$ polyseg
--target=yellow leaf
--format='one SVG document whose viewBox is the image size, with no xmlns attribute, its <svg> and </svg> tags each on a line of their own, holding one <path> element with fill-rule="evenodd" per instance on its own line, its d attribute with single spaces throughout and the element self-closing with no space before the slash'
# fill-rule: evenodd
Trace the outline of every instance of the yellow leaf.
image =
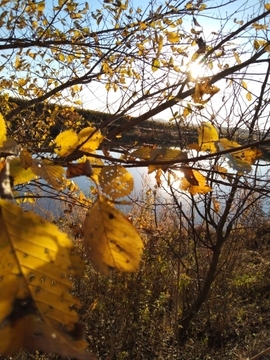
<svg viewBox="0 0 270 360">
<path fill-rule="evenodd" d="M 151 149 L 152 148 L 144 146 L 146 147 L 142 147 L 138 149 L 137 149 L 131 153 L 131 157 L 137 158 L 141 159 L 146 160 L 150 158 L 151 150 Z"/>
<path fill-rule="evenodd" d="M 14 63 L 14 67 L 16 70 L 20 68 L 22 63 L 21 60 L 21 58 L 17 55 Z"/>
<path fill-rule="evenodd" d="M 37 8 L 38 12 L 43 12 L 45 8 L 45 1 L 41 1 L 37 3 Z"/>
<path fill-rule="evenodd" d="M 60 190 L 62 186 L 62 178 L 64 174 L 64 169 L 60 166 L 55 165 L 55 164 L 48 160 L 43 160 L 33 159 L 31 168 L 34 173 L 45 180 L 57 190 Z"/>
<path fill-rule="evenodd" d="M 152 64 L 152 70 L 153 72 L 157 71 L 160 67 L 160 63 L 159 59 L 153 59 Z"/>
<path fill-rule="evenodd" d="M 219 136 L 218 132 L 214 126 L 210 123 L 203 123 L 199 131 L 199 134 L 198 143 L 201 149 L 201 151 L 209 151 L 213 153 L 216 152 L 216 147 L 215 142 L 219 140 Z"/>
<path fill-rule="evenodd" d="M 65 61 L 65 55 L 63 53 L 59 53 L 58 56 L 59 60 L 63 62 Z"/>
<path fill-rule="evenodd" d="M 220 202 L 219 202 L 214 198 L 212 198 L 214 209 L 215 212 L 218 213 L 219 213 L 220 209 Z"/>
<path fill-rule="evenodd" d="M 247 83 L 244 81 L 242 81 L 241 84 L 244 89 L 247 89 Z"/>
<path fill-rule="evenodd" d="M 117 165 L 113 165 L 111 166 L 104 166 L 101 170 L 99 174 L 98 181 L 99 179 L 99 184 L 103 192 L 107 195 L 113 200 L 129 195 L 133 189 L 134 185 L 134 180 L 132 176 L 123 166 Z"/>
<path fill-rule="evenodd" d="M 89 127 L 82 129 L 78 135 L 78 138 L 79 144 L 82 144 L 80 148 L 81 151 L 89 152 L 93 152 L 98 149 L 99 145 L 100 145 L 104 138 L 104 137 L 98 129 L 97 132 L 95 127 Z"/>
<path fill-rule="evenodd" d="M 163 46 L 163 37 L 161 34 L 158 38 L 158 45 L 157 54 L 157 58 L 160 54 Z"/>
<path fill-rule="evenodd" d="M 195 170 L 193 170 L 193 175 L 196 180 L 198 184 L 199 185 L 193 185 L 184 177 L 181 182 L 180 187 L 182 190 L 187 191 L 192 195 L 200 194 L 204 194 L 209 192 L 212 191 L 211 186 L 210 188 L 207 184 L 206 178 L 199 172 Z"/>
<path fill-rule="evenodd" d="M 72 130 L 66 130 L 58 135 L 55 139 L 56 148 L 54 149 L 55 153 L 62 157 L 62 156 L 66 156 L 72 153 L 76 148 L 78 144 L 78 137 L 76 133 Z"/>
<path fill-rule="evenodd" d="M 225 179 L 228 177 L 226 176 L 227 172 L 228 172 L 226 168 L 221 166 L 215 166 L 215 169 L 223 179 Z"/>
<path fill-rule="evenodd" d="M 256 148 L 250 148 L 239 151 L 237 151 L 233 153 L 225 154 L 225 155 L 229 160 L 229 165 L 235 169 L 240 172 L 247 172 L 251 171 L 251 165 L 253 165 L 255 161 L 261 157 L 262 155 L 262 151 Z M 235 141 L 231 141 L 225 138 L 223 138 L 218 142 L 218 146 L 219 150 L 226 150 L 236 148 L 240 146 L 242 146 Z"/>
<path fill-rule="evenodd" d="M 193 6 L 192 2 L 188 2 L 185 6 L 186 9 L 192 9 L 193 7 Z"/>
<path fill-rule="evenodd" d="M 260 45 L 257 39 L 255 39 L 253 44 L 255 45 L 253 45 L 255 50 L 258 50 L 260 47 Z"/>
<path fill-rule="evenodd" d="M 186 159 L 188 155 L 180 150 L 167 148 L 162 148 L 160 149 L 152 149 L 150 155 L 149 161 L 153 162 L 160 162 L 165 161 Z M 152 164 L 148 166 L 148 172 L 149 174 L 158 169 L 162 169 L 164 172 L 167 171 L 170 165 L 162 165 L 162 163 L 160 164 Z"/>
<path fill-rule="evenodd" d="M 140 22 L 139 25 L 139 29 L 142 30 L 146 30 L 147 29 L 147 25 L 143 22 Z"/>
<path fill-rule="evenodd" d="M 210 98 L 220 90 L 219 88 L 213 85 L 210 85 L 208 80 L 204 80 L 206 81 L 198 82 L 196 83 L 194 93 L 192 96 L 193 99 L 195 103 L 204 104 L 208 101 L 210 100 Z M 210 96 L 208 99 L 204 100 L 202 100 L 203 95 L 206 95 L 204 94 L 209 94 Z"/>
<path fill-rule="evenodd" d="M 39 349 L 45 352 L 56 353 L 63 357 L 70 357 L 80 359 L 93 359 L 92 355 L 86 351 L 87 343 L 84 338 L 74 306 L 80 307 L 79 301 L 71 295 L 72 284 L 71 277 L 83 275 L 83 263 L 74 250 L 72 243 L 54 224 L 44 223 L 42 218 L 30 212 L 23 212 L 20 207 L 8 201 L 0 200 L 0 225 L 1 229 L 0 246 L 0 292 L 1 296 L 0 309 L 0 354 L 6 356 L 13 356 L 22 348 L 34 352 Z"/>
<path fill-rule="evenodd" d="M 201 4 L 199 10 L 200 11 L 202 11 L 206 9 L 207 7 L 207 5 L 205 4 Z"/>
<path fill-rule="evenodd" d="M 91 209 L 87 213 L 84 225 L 85 247 L 87 253 L 95 268 L 104 274 L 108 274 L 110 268 L 116 268 L 119 270 L 127 272 L 132 272 L 137 270 L 139 266 L 143 248 L 143 244 L 137 231 L 129 220 L 118 210 L 113 207 L 105 197 L 99 196 Z"/>
<path fill-rule="evenodd" d="M 235 52 L 234 51 L 234 56 L 236 60 L 237 63 L 240 64 L 241 64 L 241 61 L 239 55 Z"/>
<path fill-rule="evenodd" d="M 167 40 L 171 43 L 179 43 L 180 41 L 180 36 L 175 32 L 168 32 L 167 35 Z"/>
<path fill-rule="evenodd" d="M 268 3 L 264 5 L 265 9 L 268 11 L 270 11 L 270 3 Z"/>
<path fill-rule="evenodd" d="M 19 158 L 15 158 L 10 161 L 10 174 L 13 179 L 14 186 L 15 185 L 17 185 L 26 183 L 36 178 L 36 176 L 35 174 L 30 167 L 26 170 L 23 167 Z"/>
<path fill-rule="evenodd" d="M 183 115 L 182 113 L 183 117 L 187 117 L 188 115 L 192 114 L 192 110 L 190 105 L 188 104 L 184 107 L 183 111 Z"/>
<path fill-rule="evenodd" d="M 6 139 L 6 125 L 3 117 L 1 113 L 0 114 L 0 145 L 1 147 Z"/>
<path fill-rule="evenodd" d="M 247 92 L 246 95 L 246 99 L 249 101 L 253 100 L 252 99 L 252 94 L 249 92 Z"/>
</svg>

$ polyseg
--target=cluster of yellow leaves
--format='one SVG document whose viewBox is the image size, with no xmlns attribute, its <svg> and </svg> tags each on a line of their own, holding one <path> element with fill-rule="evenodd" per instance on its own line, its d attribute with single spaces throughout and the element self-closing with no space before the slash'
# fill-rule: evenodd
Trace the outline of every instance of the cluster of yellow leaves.
<svg viewBox="0 0 270 360">
<path fill-rule="evenodd" d="M 199 133 L 198 143 L 201 151 L 209 151 L 213 153 L 220 151 L 239 148 L 241 145 L 234 141 L 229 140 L 225 138 L 219 138 L 219 134 L 216 128 L 210 123 L 202 123 Z M 262 154 L 261 150 L 254 148 L 248 148 L 243 150 L 225 154 L 225 155 L 229 160 L 229 165 L 239 172 L 246 172 L 250 171 L 252 166 L 256 160 L 260 158 Z"/>
<path fill-rule="evenodd" d="M 180 187 L 182 190 L 187 191 L 192 195 L 200 194 L 204 194 L 209 192 L 212 191 L 211 187 L 207 185 L 207 181 L 205 177 L 199 172 L 195 170 L 192 170 L 193 176 L 196 179 L 197 183 L 196 185 L 192 184 L 194 183 L 194 178 L 193 181 L 189 181 L 186 177 L 186 176 L 182 179 Z"/>
<path fill-rule="evenodd" d="M 193 93 L 192 97 L 195 103 L 200 104 L 204 104 L 208 102 L 211 98 L 214 95 L 220 90 L 219 88 L 209 83 L 209 80 L 204 80 L 196 83 L 195 88 L 194 95 Z M 210 95 L 207 99 L 203 100 L 203 96 L 207 94 L 208 95 Z"/>
<path fill-rule="evenodd" d="M 33 352 L 37 349 L 58 354 L 62 356 L 91 360 L 96 358 L 87 352 L 82 325 L 78 323 L 78 316 L 73 307 L 80 307 L 79 301 L 70 294 L 72 276 L 83 276 L 83 262 L 75 253 L 71 241 L 53 225 L 45 223 L 42 219 L 30 212 L 24 214 L 19 207 L 4 200 L 0 200 L 0 225 L 2 230 L 0 237 L 0 335 L 4 340 L 0 345 L 0 355 L 14 355 L 21 347 Z M 108 274 L 110 268 L 131 272 L 139 268 L 143 247 L 143 243 L 133 224 L 114 205 L 115 200 L 130 194 L 134 185 L 133 177 L 125 168 L 119 165 L 103 167 L 96 172 L 91 165 L 103 163 L 99 159 L 84 157 L 77 163 L 68 165 L 67 178 L 85 174 L 93 179 L 97 187 L 97 199 L 91 206 L 85 219 L 84 228 L 84 243 L 86 252 L 96 268 L 104 274 Z M 39 175 L 59 191 L 63 183 L 64 168 L 49 160 L 33 158 L 29 150 L 20 148 L 16 157 L 8 160 L 15 185 L 27 182 Z M 91 153 L 95 151 L 103 140 L 103 136 L 93 126 L 82 130 L 77 134 L 72 131 L 66 131 L 57 136 L 55 152 L 60 156 L 67 156 L 77 149 Z M 0 148 L 2 152 L 8 148 L 6 144 L 6 126 L 3 118 L 0 114 Z M 18 145 L 11 142 L 11 148 Z M 3 165 L 2 172 L 6 171 Z"/>
<path fill-rule="evenodd" d="M 96 128 L 91 126 L 83 129 L 77 134 L 72 130 L 67 130 L 61 133 L 56 137 L 55 142 L 56 146 L 55 151 L 58 155 L 62 157 L 70 155 L 76 148 L 82 151 L 91 153 L 95 151 L 99 146 L 103 140 L 103 135 Z"/>
</svg>

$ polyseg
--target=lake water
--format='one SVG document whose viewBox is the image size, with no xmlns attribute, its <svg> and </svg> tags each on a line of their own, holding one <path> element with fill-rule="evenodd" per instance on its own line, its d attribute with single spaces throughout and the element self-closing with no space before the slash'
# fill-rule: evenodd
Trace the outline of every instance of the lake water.
<svg viewBox="0 0 270 360">
<path fill-rule="evenodd" d="M 168 178 L 168 174 L 163 175 L 162 187 L 158 188 L 156 182 L 155 173 L 148 175 L 148 171 L 147 168 L 128 168 L 127 170 L 131 173 L 134 179 L 134 189 L 131 195 L 132 199 L 139 203 L 142 198 L 143 194 L 145 195 L 148 190 L 150 195 L 156 193 L 155 202 L 155 209 L 158 211 L 165 204 L 172 204 L 174 201 L 170 194 L 171 190 L 166 181 Z M 257 178 L 257 182 L 260 186 L 264 185 L 265 190 L 268 190 L 270 195 L 270 181 L 268 182 L 270 168 L 268 163 L 262 161 L 258 167 L 253 167 L 252 172 L 248 174 L 247 178 L 256 174 Z M 226 200 L 228 192 L 230 191 L 230 183 L 225 179 L 218 178 L 228 185 L 220 184 L 213 186 L 213 195 L 222 207 Z M 181 180 L 173 182 L 173 186 L 176 196 L 178 202 L 187 213 L 191 213 L 191 202 L 188 194 L 179 190 L 180 181 Z M 53 200 L 47 199 L 42 199 L 38 201 L 39 213 L 50 211 L 57 217 L 62 215 L 62 211 L 58 205 L 58 203 Z M 83 176 L 72 179 L 87 196 L 91 193 L 90 188 L 93 184 L 87 176 Z M 270 211 L 270 207 L 268 199 L 266 195 L 263 202 L 263 210 L 267 215 Z M 202 196 L 197 196 L 194 198 L 198 200 L 198 207 L 200 211 L 204 211 L 203 207 Z M 123 212 L 127 213 L 131 210 L 131 206 L 127 206 L 119 205 L 119 206 Z M 180 171 L 174 171 L 180 180 L 184 173 Z M 210 162 L 205 161 L 200 164 L 206 169 Z M 251 178 L 247 183 L 251 186 L 255 186 L 255 185 Z M 228 170 L 231 172 L 231 169 L 224 163 Z M 199 215 L 195 213 L 196 218 Z M 173 181 L 173 177 L 170 178 Z"/>
</svg>

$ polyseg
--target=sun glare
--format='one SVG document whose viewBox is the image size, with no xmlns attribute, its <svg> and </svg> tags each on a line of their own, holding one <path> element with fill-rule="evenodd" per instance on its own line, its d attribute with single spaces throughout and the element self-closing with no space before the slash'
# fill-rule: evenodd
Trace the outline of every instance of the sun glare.
<svg viewBox="0 0 270 360">
<path fill-rule="evenodd" d="M 203 76 L 204 76 L 204 72 L 205 72 L 203 64 L 198 61 L 194 61 L 196 62 L 192 62 L 189 66 L 189 72 L 192 79 L 195 80 Z"/>
</svg>

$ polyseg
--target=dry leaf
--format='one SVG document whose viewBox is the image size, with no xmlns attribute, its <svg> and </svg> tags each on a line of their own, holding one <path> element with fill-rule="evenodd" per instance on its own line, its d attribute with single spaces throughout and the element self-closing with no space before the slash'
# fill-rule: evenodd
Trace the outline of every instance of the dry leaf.
<svg viewBox="0 0 270 360">
<path fill-rule="evenodd" d="M 62 178 L 64 173 L 64 169 L 60 166 L 56 165 L 52 162 L 48 160 L 43 160 L 33 159 L 32 165 L 31 168 L 34 173 L 45 180 L 57 190 L 60 190 L 62 186 Z"/>
<path fill-rule="evenodd" d="M 130 194 L 133 189 L 134 185 L 134 181 L 133 177 L 123 166 L 117 165 L 113 165 L 111 166 L 104 166 L 101 170 L 98 177 L 98 181 L 101 188 L 104 193 L 110 196 L 110 198 L 114 200 L 118 198 L 124 197 Z"/>
<path fill-rule="evenodd" d="M 91 177 L 89 176 L 93 175 L 93 170 L 90 162 L 88 158 L 85 162 L 82 162 L 74 164 L 68 164 L 66 173 L 66 177 L 69 178 L 81 176 L 86 176 Z"/>
<path fill-rule="evenodd" d="M 118 210 L 113 207 L 109 201 L 109 200 L 102 196 L 99 196 L 91 209 L 87 213 L 84 225 L 84 240 L 86 252 L 96 269 L 97 269 L 104 274 L 108 274 L 110 268 L 116 268 L 121 271 L 130 272 L 137 270 L 139 266 L 143 248 L 143 244 L 137 231 L 130 221 Z"/>
<path fill-rule="evenodd" d="M 250 148 L 239 151 L 236 151 L 232 153 L 225 154 L 224 156 L 228 158 L 229 160 L 229 165 L 238 171 L 243 172 L 247 172 L 251 171 L 251 165 L 253 165 L 255 161 L 261 157 L 262 156 L 262 152 L 260 149 L 256 148 Z M 217 145 L 220 151 L 236 148 L 241 146 L 240 144 L 234 141 L 231 141 L 225 138 L 221 138 Z"/>
</svg>

